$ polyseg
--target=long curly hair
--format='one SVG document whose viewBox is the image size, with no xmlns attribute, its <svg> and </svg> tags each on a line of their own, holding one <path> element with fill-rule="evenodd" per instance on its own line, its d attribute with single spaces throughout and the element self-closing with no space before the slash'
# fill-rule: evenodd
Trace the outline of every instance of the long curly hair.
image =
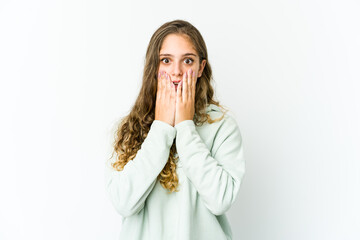
<svg viewBox="0 0 360 240">
<path fill-rule="evenodd" d="M 155 31 L 151 38 L 147 48 L 141 88 L 138 96 L 129 114 L 121 119 L 114 136 L 113 150 L 111 159 L 116 152 L 116 161 L 111 164 L 114 169 L 118 171 L 122 171 L 127 162 L 134 159 L 149 131 L 151 125 L 155 118 L 155 107 L 157 88 L 157 75 L 160 62 L 159 57 L 160 50 L 165 37 L 169 34 L 186 34 L 192 42 L 200 58 L 200 62 L 206 58 L 206 63 L 201 77 L 197 79 L 195 98 L 195 107 L 194 122 L 196 126 L 201 125 L 206 122 L 210 124 L 223 119 L 225 114 L 228 110 L 219 104 L 219 102 L 214 100 L 214 90 L 212 86 L 212 70 L 208 59 L 207 48 L 203 38 L 200 33 L 193 25 L 186 21 L 182 20 L 173 20 L 175 21 L 166 22 Z M 178 178 L 176 172 L 176 165 L 178 157 L 175 158 L 176 150 L 175 139 L 174 139 L 166 165 L 157 177 L 163 187 L 170 193 L 179 191 L 177 188 L 179 184 Z M 213 104 L 221 108 L 223 115 L 219 118 L 215 119 L 211 119 L 209 114 L 207 114 L 206 109 L 209 104 Z"/>
</svg>

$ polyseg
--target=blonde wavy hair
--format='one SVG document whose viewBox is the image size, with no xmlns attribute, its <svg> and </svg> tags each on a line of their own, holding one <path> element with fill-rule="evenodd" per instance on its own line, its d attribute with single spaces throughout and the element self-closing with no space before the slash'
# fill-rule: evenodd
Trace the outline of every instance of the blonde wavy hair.
<svg viewBox="0 0 360 240">
<path fill-rule="evenodd" d="M 199 56 L 200 60 L 206 59 L 206 63 L 201 77 L 197 79 L 196 87 L 194 123 L 198 126 L 206 122 L 210 124 L 214 122 L 220 121 L 228 110 L 219 104 L 219 102 L 214 100 L 214 91 L 212 85 L 212 70 L 208 59 L 207 48 L 205 43 L 199 31 L 193 25 L 186 21 L 182 20 L 173 20 L 175 21 L 166 22 L 155 31 L 151 38 L 147 48 L 141 88 L 138 96 L 129 114 L 121 119 L 114 136 L 113 150 L 111 159 L 116 152 L 116 161 L 111 164 L 114 169 L 121 172 L 129 161 L 134 159 L 149 131 L 151 125 L 155 118 L 155 107 L 157 88 L 157 73 L 160 62 L 159 55 L 160 50 L 165 37 L 169 34 L 186 34 L 191 40 Z M 176 171 L 176 165 L 178 157 L 175 159 L 176 148 L 175 139 L 170 149 L 168 161 L 163 169 L 157 177 L 163 187 L 168 190 L 168 193 L 177 192 L 179 183 Z M 224 110 L 222 117 L 215 119 L 211 119 L 209 114 L 207 114 L 206 109 L 209 104 L 213 104 Z"/>
</svg>

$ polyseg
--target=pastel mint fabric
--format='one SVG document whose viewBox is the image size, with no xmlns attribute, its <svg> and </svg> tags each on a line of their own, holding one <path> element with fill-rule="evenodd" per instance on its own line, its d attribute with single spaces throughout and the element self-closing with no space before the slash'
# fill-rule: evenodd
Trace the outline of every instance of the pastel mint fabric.
<svg viewBox="0 0 360 240">
<path fill-rule="evenodd" d="M 195 126 L 193 120 L 186 120 L 179 123 L 174 127 L 162 121 L 154 120 L 146 137 L 134 159 L 128 162 L 122 171 L 114 171 L 108 162 L 105 168 L 105 186 L 113 206 L 122 218 L 122 224 L 120 232 L 120 240 L 127 240 L 227 240 L 232 239 L 232 230 L 225 214 L 237 198 L 242 180 L 245 173 L 245 163 L 242 138 L 238 125 L 234 117 L 226 113 L 223 120 L 211 124 L 207 123 L 201 126 Z M 176 170 L 179 180 L 179 192 L 168 193 L 157 180 L 157 177 L 164 167 L 169 157 L 170 148 L 174 141 L 176 142 L 178 161 Z M 206 109 L 213 119 L 223 116 L 220 108 L 210 103 Z"/>
</svg>

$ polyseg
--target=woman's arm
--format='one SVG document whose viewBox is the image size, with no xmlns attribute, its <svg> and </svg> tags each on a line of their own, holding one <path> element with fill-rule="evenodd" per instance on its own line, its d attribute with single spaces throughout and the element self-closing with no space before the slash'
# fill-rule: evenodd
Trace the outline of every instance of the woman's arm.
<svg viewBox="0 0 360 240">
<path fill-rule="evenodd" d="M 177 130 L 176 137 L 176 148 L 185 173 L 195 187 L 207 208 L 215 215 L 220 215 L 225 213 L 231 206 L 237 197 L 241 182 L 245 172 L 245 161 L 243 155 L 243 147 L 241 134 L 236 122 L 232 117 L 226 115 L 222 124 L 216 134 L 212 151 L 213 157 L 197 132 L 193 120 L 185 120 L 174 126 Z"/>
<path fill-rule="evenodd" d="M 118 213 L 124 217 L 128 217 L 139 212 L 144 206 L 145 200 L 155 185 L 157 177 L 166 164 L 169 156 L 171 146 L 172 146 L 176 133 L 176 129 L 170 125 L 164 122 L 158 120 L 154 120 L 151 126 L 147 136 L 137 153 L 135 158 L 127 163 L 122 171 L 113 170 L 108 164 L 105 169 L 105 177 L 106 189 L 114 206 Z"/>
</svg>

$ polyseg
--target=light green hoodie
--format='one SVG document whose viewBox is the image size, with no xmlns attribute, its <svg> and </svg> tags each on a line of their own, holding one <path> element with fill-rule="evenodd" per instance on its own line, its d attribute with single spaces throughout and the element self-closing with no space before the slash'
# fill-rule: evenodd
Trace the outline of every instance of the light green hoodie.
<svg viewBox="0 0 360 240">
<path fill-rule="evenodd" d="M 245 171 L 245 164 L 242 139 L 236 120 L 226 113 L 221 121 L 210 124 L 206 123 L 202 126 L 195 126 L 193 120 L 186 120 L 179 123 L 174 127 L 162 121 L 154 120 L 146 137 L 134 159 L 128 162 L 122 171 L 115 171 L 107 164 L 105 170 L 105 186 L 114 207 L 122 217 L 122 225 L 120 233 L 120 240 L 227 240 L 232 239 L 232 230 L 225 214 L 236 200 Z M 179 181 L 179 191 L 168 194 L 168 190 L 164 189 L 157 179 L 157 177 L 167 163 L 171 145 L 175 139 L 177 151 L 179 158 L 176 170 Z M 220 108 L 210 103 L 206 110 L 213 119 L 223 116 Z"/>
</svg>

